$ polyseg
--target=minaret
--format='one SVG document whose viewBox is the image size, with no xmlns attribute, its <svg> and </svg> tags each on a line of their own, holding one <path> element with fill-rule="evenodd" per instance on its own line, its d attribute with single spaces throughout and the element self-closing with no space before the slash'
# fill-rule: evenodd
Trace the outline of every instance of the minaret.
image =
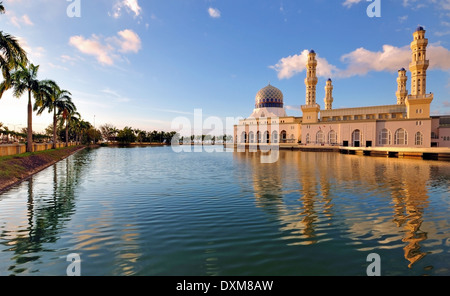
<svg viewBox="0 0 450 296">
<path fill-rule="evenodd" d="M 413 34 L 414 39 L 411 44 L 412 56 L 412 60 L 410 64 L 411 77 L 412 81 L 411 90 L 411 95 L 407 96 L 406 102 L 407 110 L 407 117 L 411 119 L 426 119 L 430 118 L 430 105 L 433 100 L 433 93 L 427 94 L 426 91 L 426 72 L 429 66 L 429 60 L 426 59 L 426 48 L 428 44 L 428 39 L 425 38 L 425 31 L 423 27 L 419 26 Z"/>
<path fill-rule="evenodd" d="M 316 88 L 318 81 L 318 79 L 316 75 L 316 70 L 317 66 L 316 53 L 312 50 L 311 50 L 308 55 L 308 59 L 306 67 L 307 75 L 306 80 L 305 78 L 306 92 L 306 104 L 307 106 L 311 106 L 316 104 Z"/>
<path fill-rule="evenodd" d="M 316 74 L 317 62 L 316 57 L 316 53 L 312 49 L 308 55 L 308 60 L 306 66 L 307 76 L 305 80 L 306 90 L 306 105 L 302 106 L 303 117 L 302 122 L 305 123 L 315 123 L 319 121 L 319 117 L 320 107 L 316 102 L 316 88 L 318 81 Z"/>
<path fill-rule="evenodd" d="M 334 100 L 332 95 L 333 89 L 332 80 L 330 79 L 328 79 L 326 83 L 325 89 L 326 95 L 325 100 L 324 98 L 325 104 L 325 110 L 330 110 L 332 109 L 332 105 Z"/>
<path fill-rule="evenodd" d="M 408 95 L 408 91 L 406 88 L 407 81 L 406 70 L 403 68 L 398 71 L 398 75 L 399 75 L 397 79 L 398 89 L 396 93 L 397 99 L 397 104 L 400 105 L 405 105 L 405 102 Z"/>
<path fill-rule="evenodd" d="M 418 27 L 413 35 L 414 39 L 411 44 L 412 56 L 412 61 L 410 64 L 410 70 L 412 74 L 412 80 L 411 95 L 413 96 L 426 94 L 426 72 L 429 66 L 429 60 L 426 60 L 426 48 L 428 44 L 428 39 L 425 38 L 425 31 L 422 27 Z"/>
</svg>

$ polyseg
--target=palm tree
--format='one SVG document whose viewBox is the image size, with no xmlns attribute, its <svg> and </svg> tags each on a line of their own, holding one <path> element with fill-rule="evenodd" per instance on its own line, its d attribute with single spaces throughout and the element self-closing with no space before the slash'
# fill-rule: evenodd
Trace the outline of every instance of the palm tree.
<svg viewBox="0 0 450 296">
<path fill-rule="evenodd" d="M 69 98 L 63 101 L 62 100 L 59 109 L 58 115 L 61 119 L 61 123 L 65 123 L 65 125 L 66 145 L 64 146 L 68 147 L 69 129 L 69 125 L 72 118 L 72 117 L 76 116 L 80 117 L 80 113 L 76 112 L 77 109 L 75 105 L 70 97 L 67 97 Z"/>
<path fill-rule="evenodd" d="M 32 95 L 35 99 L 40 99 L 42 92 L 41 93 L 42 86 L 41 82 L 37 78 L 37 74 L 40 67 L 33 64 L 26 65 L 24 64 L 19 64 L 19 67 L 11 74 L 10 79 L 3 81 L 0 85 L 0 98 L 2 97 L 5 91 L 11 88 L 13 89 L 13 94 L 16 98 L 20 98 L 27 90 L 28 94 L 28 104 L 27 108 L 28 112 L 27 129 L 27 152 L 32 152 L 32 145 L 33 141 L 32 136 L 32 111 L 33 113 L 32 104 Z"/>
<path fill-rule="evenodd" d="M 0 30 L 0 66 L 3 76 L 5 80 L 10 80 L 10 71 L 15 68 L 22 63 L 27 63 L 27 58 L 26 53 L 19 43 L 16 38 L 8 34 L 4 33 Z M 0 3 L 0 14 L 5 14 L 5 9 L 1 0 Z"/>
<path fill-rule="evenodd" d="M 34 108 L 35 112 L 37 109 L 37 115 L 41 115 L 47 108 L 49 113 L 53 112 L 53 144 L 51 148 L 56 149 L 57 129 L 57 113 L 59 113 L 71 99 L 71 93 L 66 90 L 62 90 L 55 82 L 50 80 L 42 81 L 42 96 L 36 102 Z"/>
<path fill-rule="evenodd" d="M 78 124 L 79 126 L 80 140 L 83 142 L 84 135 L 86 135 L 88 131 L 88 130 L 92 128 L 92 125 L 88 122 L 80 119 Z"/>
<path fill-rule="evenodd" d="M 115 136 L 117 133 L 118 132 L 116 127 L 110 124 L 105 124 L 100 127 L 100 130 L 103 138 L 107 140 L 107 142 L 111 142 L 113 137 L 115 137 Z"/>
</svg>

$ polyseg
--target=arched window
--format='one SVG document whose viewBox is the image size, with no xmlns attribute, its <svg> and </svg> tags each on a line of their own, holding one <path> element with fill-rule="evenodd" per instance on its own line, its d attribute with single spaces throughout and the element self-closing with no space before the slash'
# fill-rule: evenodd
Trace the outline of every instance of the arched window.
<svg viewBox="0 0 450 296">
<path fill-rule="evenodd" d="M 391 137 L 391 133 L 388 129 L 384 129 L 380 132 L 379 137 L 379 145 L 391 145 L 392 141 Z"/>
<path fill-rule="evenodd" d="M 270 136 L 268 131 L 267 130 L 264 134 L 264 138 L 263 139 L 264 143 L 270 143 Z"/>
<path fill-rule="evenodd" d="M 277 131 L 273 131 L 272 136 L 272 143 L 278 143 L 278 133 Z"/>
<path fill-rule="evenodd" d="M 306 136 L 306 144 L 309 144 L 310 142 L 310 136 L 309 132 Z"/>
<path fill-rule="evenodd" d="M 417 132 L 415 136 L 415 145 L 418 146 L 422 146 L 423 144 L 423 134 L 421 132 Z"/>
<path fill-rule="evenodd" d="M 317 132 L 316 137 L 316 142 L 319 144 L 323 144 L 324 142 L 324 136 L 322 131 L 321 130 Z"/>
<path fill-rule="evenodd" d="M 406 145 L 408 144 L 407 137 L 407 132 L 405 129 L 401 128 L 395 132 L 394 139 L 394 144 L 397 145 Z"/>
<path fill-rule="evenodd" d="M 358 130 L 354 130 L 352 134 L 352 141 L 353 147 L 360 147 L 361 145 L 361 134 L 360 130 L 356 129 Z"/>
<path fill-rule="evenodd" d="M 257 143 L 261 143 L 261 134 L 258 130 L 257 135 Z"/>
<path fill-rule="evenodd" d="M 241 143 L 247 143 L 247 133 L 245 132 L 244 131 L 241 135 Z"/>
<path fill-rule="evenodd" d="M 328 135 L 328 140 L 329 144 L 333 145 L 336 144 L 337 144 L 337 135 L 336 131 L 332 130 L 331 130 Z"/>
<path fill-rule="evenodd" d="M 282 143 L 286 143 L 287 137 L 287 132 L 284 130 L 283 130 L 280 135 L 281 135 L 281 139 L 280 139 Z"/>
<path fill-rule="evenodd" d="M 254 134 L 255 133 L 251 132 L 249 134 L 249 143 L 254 143 L 255 137 L 254 138 Z"/>
</svg>

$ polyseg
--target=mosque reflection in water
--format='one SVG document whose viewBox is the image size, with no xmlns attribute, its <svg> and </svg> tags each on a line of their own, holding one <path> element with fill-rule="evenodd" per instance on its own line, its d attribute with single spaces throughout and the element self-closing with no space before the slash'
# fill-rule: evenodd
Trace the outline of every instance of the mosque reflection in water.
<svg viewBox="0 0 450 296">
<path fill-rule="evenodd" d="M 278 220 L 281 226 L 279 230 L 286 234 L 285 238 L 289 245 L 310 245 L 334 239 L 332 232 L 338 229 L 361 251 L 375 251 L 379 249 L 388 249 L 403 248 L 409 269 L 426 255 L 420 248 L 430 235 L 435 239 L 446 241 L 446 237 L 431 220 L 425 228 L 424 213 L 429 205 L 429 192 L 435 186 L 445 186 L 450 178 L 450 164 L 440 162 L 429 162 L 420 160 L 354 156 L 335 153 L 314 153 L 291 151 L 280 151 L 279 161 L 272 164 L 261 164 L 260 159 L 261 153 L 248 152 L 234 153 L 235 163 L 241 166 L 251 166 L 251 169 L 241 171 L 252 172 L 252 176 L 237 176 L 242 180 L 252 180 L 256 205 Z"/>
</svg>

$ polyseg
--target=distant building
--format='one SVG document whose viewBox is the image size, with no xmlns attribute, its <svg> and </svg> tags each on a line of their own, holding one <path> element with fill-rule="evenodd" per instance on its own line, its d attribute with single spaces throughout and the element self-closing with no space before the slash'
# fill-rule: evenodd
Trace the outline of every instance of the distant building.
<svg viewBox="0 0 450 296">
<path fill-rule="evenodd" d="M 318 81 L 316 73 L 317 65 L 316 54 L 312 49 L 309 53 L 306 69 L 306 104 L 301 106 L 303 117 L 287 116 L 284 107 L 282 92 L 271 84 L 257 92 L 254 112 L 247 118 L 242 120 L 234 127 L 234 140 L 236 144 L 281 143 L 296 143 L 308 146 L 380 147 L 415 147 L 419 148 L 440 147 L 450 147 L 450 116 L 430 116 L 430 106 L 434 98 L 433 94 L 426 91 L 427 70 L 430 62 L 426 58 L 428 41 L 425 37 L 425 29 L 419 26 L 413 34 L 413 40 L 411 44 L 412 60 L 409 66 L 411 74 L 411 93 L 408 95 L 406 70 L 402 68 L 398 72 L 397 104 L 364 107 L 333 109 L 333 86 L 331 78 L 327 80 L 325 88 L 324 111 L 316 102 L 316 88 Z"/>
</svg>

